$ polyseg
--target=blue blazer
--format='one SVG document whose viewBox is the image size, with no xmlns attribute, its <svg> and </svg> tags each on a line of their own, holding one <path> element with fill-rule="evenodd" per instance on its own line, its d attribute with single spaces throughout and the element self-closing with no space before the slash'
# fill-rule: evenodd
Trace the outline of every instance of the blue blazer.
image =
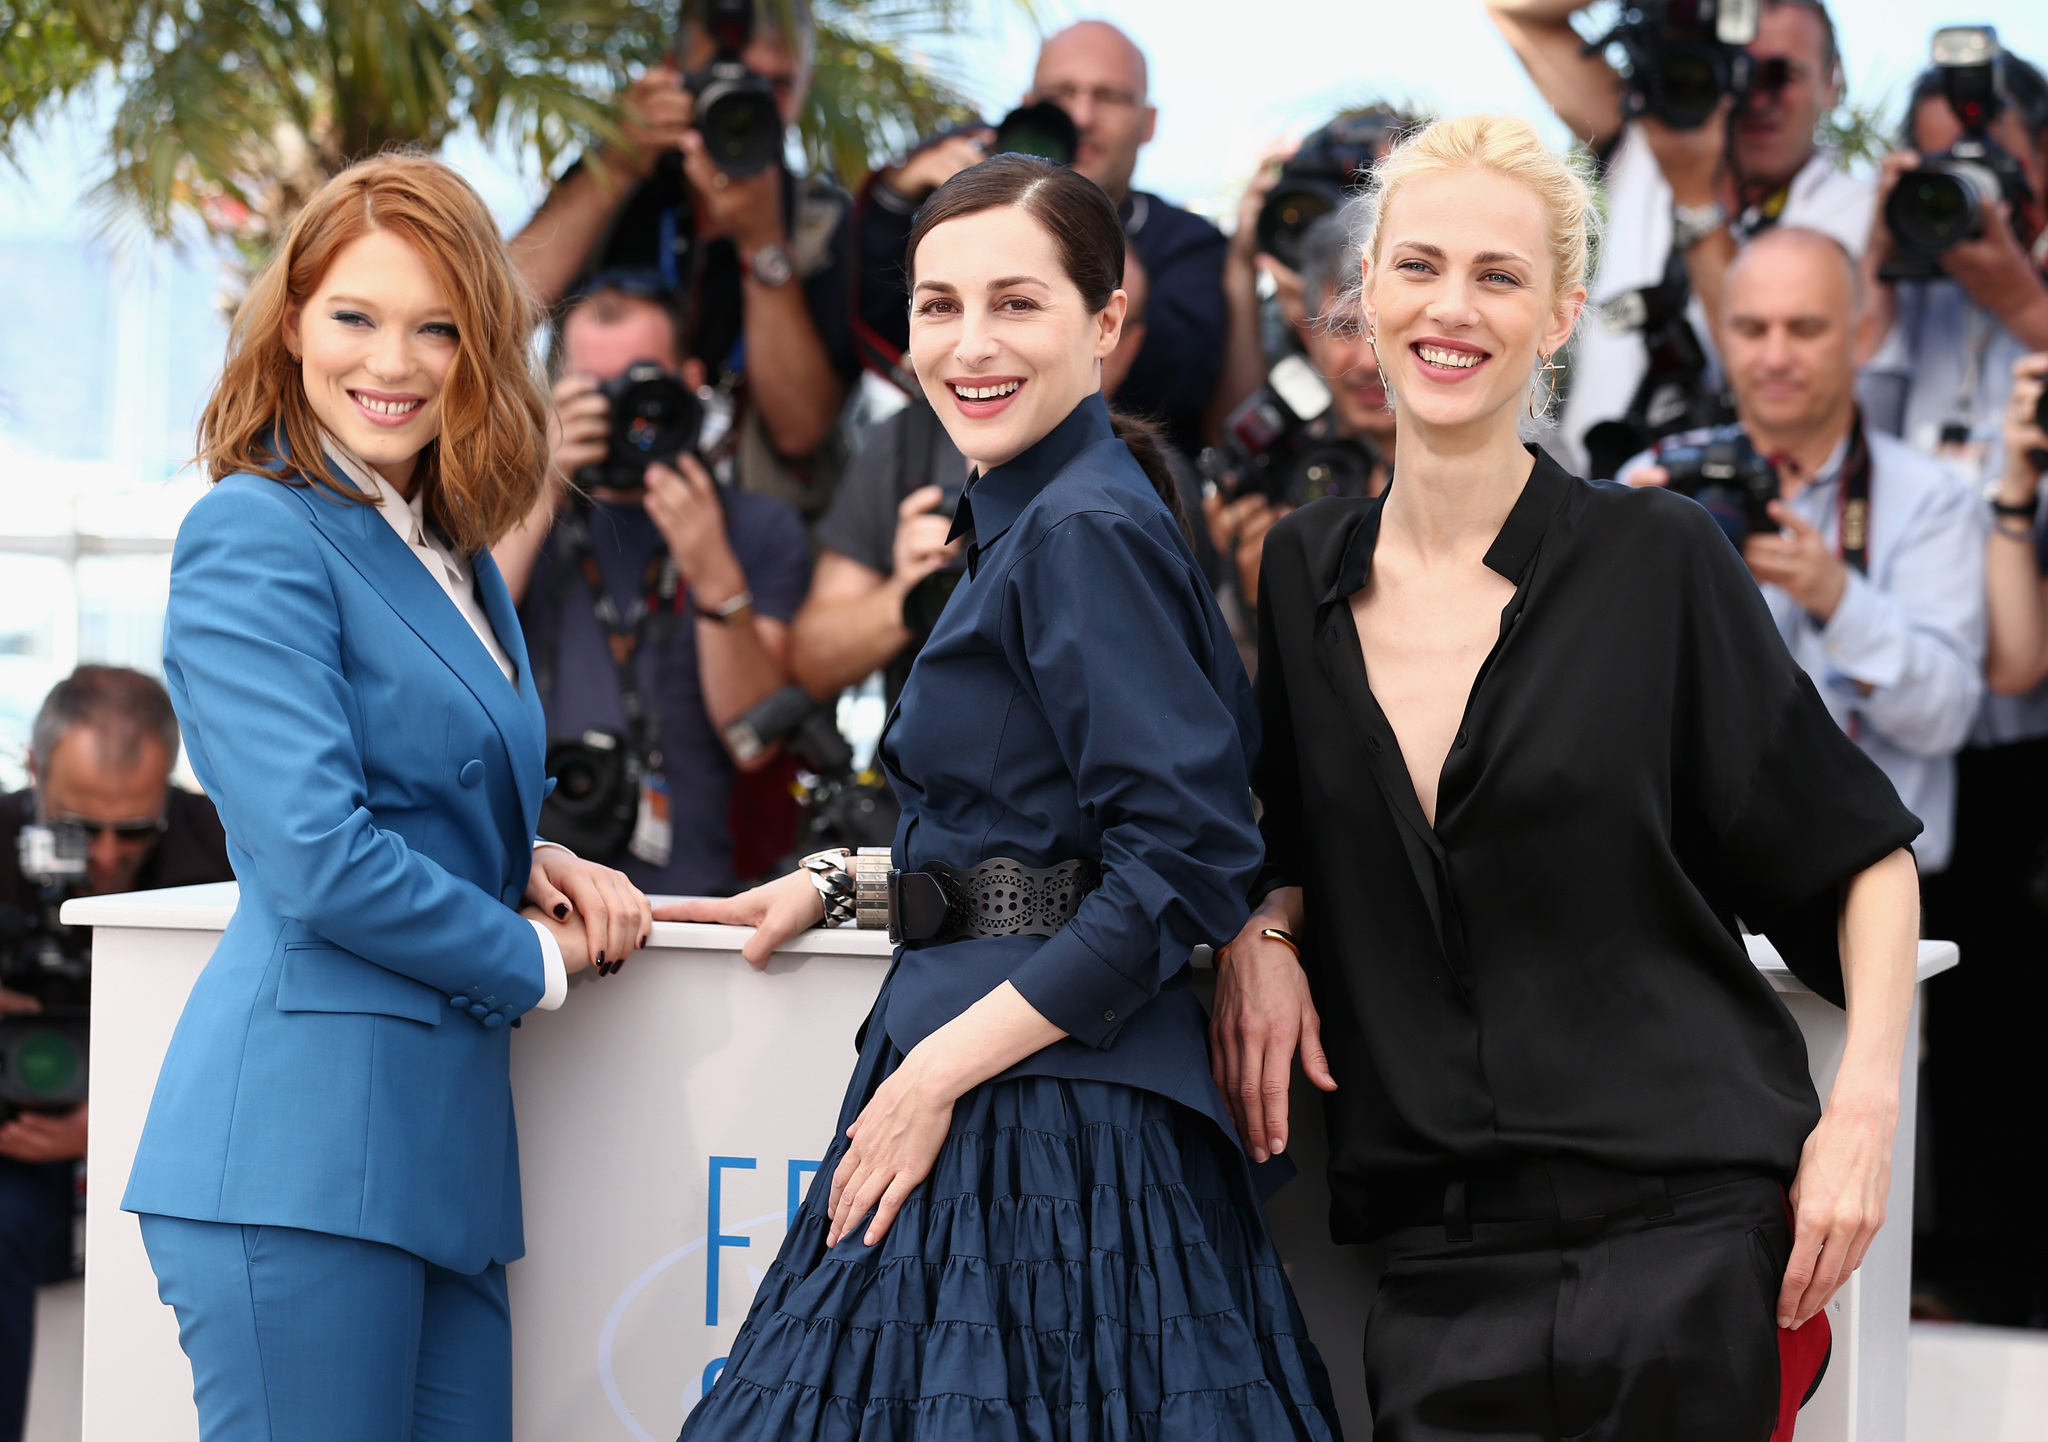
<svg viewBox="0 0 2048 1442">
<path fill-rule="evenodd" d="M 544 722 L 511 598 L 488 553 L 473 559 L 478 596 L 517 674 L 516 691 L 435 580 L 373 508 L 254 474 L 227 477 L 189 512 L 175 546 L 165 633 L 165 673 L 195 773 L 219 809 L 241 895 L 237 911 L 190 996 L 165 1059 L 122 1207 L 195 1220 L 287 1226 L 388 1243 L 462 1274 L 523 1253 L 518 1162 L 509 1079 L 509 1025 L 544 993 L 540 940 L 516 910 L 526 886 L 544 781 Z"/>
</svg>

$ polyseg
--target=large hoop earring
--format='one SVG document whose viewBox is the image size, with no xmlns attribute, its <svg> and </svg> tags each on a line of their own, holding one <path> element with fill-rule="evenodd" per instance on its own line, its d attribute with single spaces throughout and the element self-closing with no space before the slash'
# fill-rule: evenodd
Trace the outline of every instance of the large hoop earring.
<svg viewBox="0 0 2048 1442">
<path fill-rule="evenodd" d="M 1543 419 L 1555 403 L 1557 392 L 1556 373 L 1564 368 L 1549 356 L 1544 356 L 1539 352 L 1539 374 L 1545 378 L 1547 392 L 1541 408 L 1536 404 L 1533 377 L 1529 395 L 1529 413 L 1532 420 Z"/>
</svg>

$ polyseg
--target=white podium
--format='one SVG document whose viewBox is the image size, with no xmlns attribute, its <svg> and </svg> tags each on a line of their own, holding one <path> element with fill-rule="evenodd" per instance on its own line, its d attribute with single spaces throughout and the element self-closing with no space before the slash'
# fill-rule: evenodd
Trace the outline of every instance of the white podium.
<svg viewBox="0 0 2048 1442">
<path fill-rule="evenodd" d="M 515 1405 L 518 1442 L 668 1442 L 721 1363 L 828 1139 L 854 1058 L 853 1034 L 884 977 L 889 947 L 878 933 L 812 931 L 757 975 L 736 956 L 744 929 L 657 922 L 650 947 L 614 978 L 578 980 L 560 1012 L 528 1014 L 512 1046 L 529 1255 L 509 1270 L 515 1329 Z M 117 1210 L 162 1057 L 188 992 L 235 907 L 230 884 L 70 902 L 64 920 L 94 926 L 93 1121 L 88 1219 L 83 1442 L 187 1442 L 198 1437 L 187 1369 L 170 1309 L 159 1304 L 134 1217 Z M 1800 1442 L 1904 1442 L 1914 1088 L 1909 1061 L 1888 1223 L 1856 1279 L 1832 1307 L 1836 1354 L 1823 1389 L 1801 1418 Z M 1369 1437 L 1356 1361 L 1374 1263 L 1369 1249 L 1332 1247 L 1325 1232 L 1319 1120 L 1307 1111 L 1293 1147 L 1304 1174 L 1269 1206 L 1278 1242 L 1338 1388 L 1349 1434 Z M 1752 942 L 1756 958 L 1804 1029 L 1823 1096 L 1841 1051 L 1843 1014 L 1801 989 L 1764 944 Z M 1922 943 L 1921 979 L 1955 964 L 1952 944 Z"/>
</svg>

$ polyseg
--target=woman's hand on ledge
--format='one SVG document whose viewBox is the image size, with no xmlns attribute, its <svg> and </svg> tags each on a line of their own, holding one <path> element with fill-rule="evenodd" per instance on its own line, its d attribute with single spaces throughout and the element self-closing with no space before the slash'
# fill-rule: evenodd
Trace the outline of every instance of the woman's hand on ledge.
<svg viewBox="0 0 2048 1442">
<path fill-rule="evenodd" d="M 536 848 L 525 900 L 542 913 L 545 921 L 573 926 L 580 921 L 579 947 L 586 953 L 589 965 L 606 975 L 616 972 L 633 950 L 646 945 L 653 916 L 650 901 L 622 872 L 578 857 L 557 845 Z M 569 961 L 570 949 L 564 942 L 564 962 L 571 974 L 582 968 Z M 554 925 L 559 942 L 563 925 Z"/>
<path fill-rule="evenodd" d="M 1284 1150 L 1288 1135 L 1288 1102 L 1293 1058 L 1298 1050 L 1307 1079 L 1325 1092 L 1338 1089 L 1320 1041 L 1320 1022 L 1299 957 L 1285 943 L 1261 934 L 1267 927 L 1293 932 L 1300 924 L 1300 890 L 1285 887 L 1274 893 L 1228 946 L 1217 954 L 1217 986 L 1210 1027 L 1212 1074 L 1249 1153 L 1259 1163 Z"/>
<path fill-rule="evenodd" d="M 773 951 L 823 920 L 825 902 L 807 874 L 798 870 L 729 898 L 685 898 L 664 904 L 653 911 L 654 919 L 756 927 L 755 935 L 742 946 L 741 956 L 758 971 L 765 968 Z"/>
</svg>

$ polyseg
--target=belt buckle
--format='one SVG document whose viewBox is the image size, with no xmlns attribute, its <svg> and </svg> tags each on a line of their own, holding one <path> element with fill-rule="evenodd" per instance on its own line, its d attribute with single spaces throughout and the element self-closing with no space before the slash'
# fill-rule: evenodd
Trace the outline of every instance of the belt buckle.
<svg viewBox="0 0 2048 1442">
<path fill-rule="evenodd" d="M 962 909 L 948 884 L 949 878 L 930 870 L 898 871 L 891 872 L 889 921 L 891 942 L 949 940 L 958 933 Z"/>
</svg>

